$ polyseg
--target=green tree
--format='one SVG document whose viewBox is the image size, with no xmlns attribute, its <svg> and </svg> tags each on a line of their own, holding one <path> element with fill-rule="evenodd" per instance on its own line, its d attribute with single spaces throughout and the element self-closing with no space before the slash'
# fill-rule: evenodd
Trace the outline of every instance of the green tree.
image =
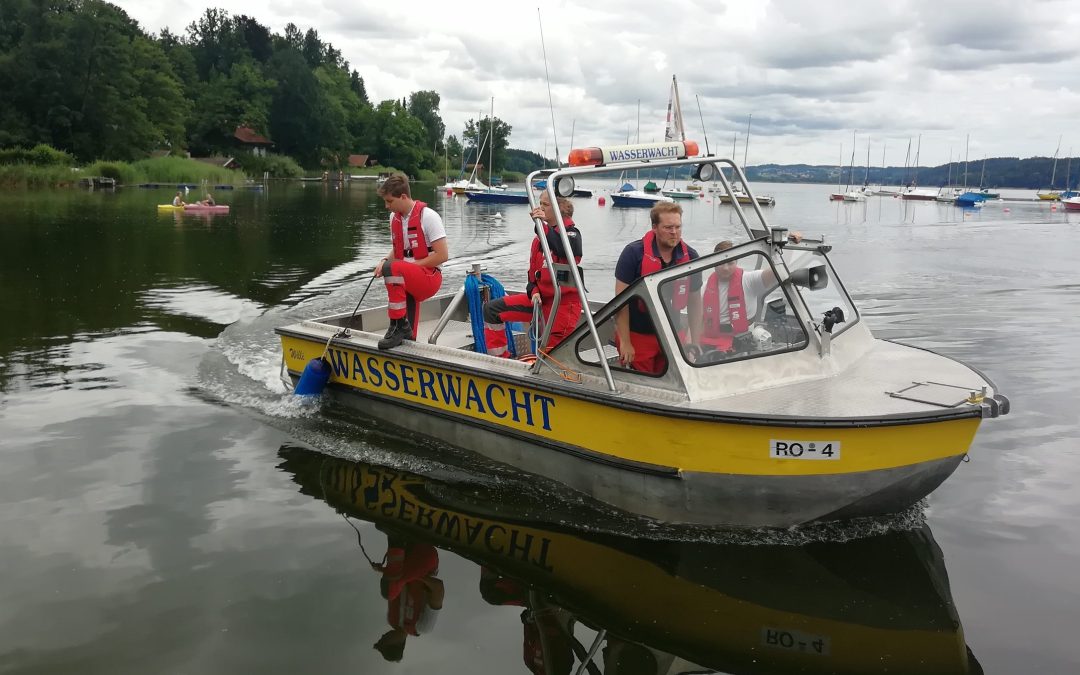
<svg viewBox="0 0 1080 675">
<path fill-rule="evenodd" d="M 455 135 L 450 135 L 446 142 L 446 155 L 451 166 L 460 166 L 462 162 L 462 145 Z"/>
<path fill-rule="evenodd" d="M 479 160 L 481 164 L 486 164 L 492 152 L 494 156 L 492 160 L 492 171 L 502 171 L 505 166 L 506 154 L 512 129 L 510 125 L 498 118 L 488 117 L 478 122 L 472 119 L 468 120 L 465 127 L 466 153 L 471 160 L 475 161 L 477 151 L 476 140 L 479 131 L 483 153 Z M 489 139 L 493 136 L 494 140 Z"/>
<path fill-rule="evenodd" d="M 423 124 L 426 130 L 428 148 L 432 149 L 437 154 L 441 154 L 442 148 L 442 140 L 445 133 L 445 126 L 439 114 L 440 96 L 437 92 L 430 90 L 425 90 L 412 93 L 409 98 L 407 109 L 409 113 Z"/>
<path fill-rule="evenodd" d="M 355 93 L 362 104 L 369 107 L 371 105 L 366 92 L 366 88 L 363 79 L 355 69 L 351 74 L 350 79 L 350 86 L 353 92 Z"/>
<path fill-rule="evenodd" d="M 321 109 L 323 104 L 321 86 L 299 50 L 288 47 L 276 52 L 271 62 L 272 70 L 278 85 L 274 93 L 271 109 L 270 130 L 278 151 L 294 157 L 304 166 L 317 166 L 321 158 L 320 154 Z"/>
<path fill-rule="evenodd" d="M 365 147 L 376 149 L 374 153 L 382 164 L 397 167 L 413 177 L 425 166 L 425 160 L 431 156 L 426 150 L 426 130 L 422 123 L 410 115 L 404 107 L 396 100 L 387 100 L 377 105 L 364 137 Z"/>
<path fill-rule="evenodd" d="M 234 64 L 226 76 L 212 70 L 207 81 L 197 88 L 195 103 L 190 124 L 190 144 L 192 152 L 198 155 L 224 151 L 233 145 L 232 137 L 237 127 L 243 125 L 262 132 L 269 128 L 270 111 L 276 82 L 263 76 L 260 68 L 252 61 Z"/>
</svg>

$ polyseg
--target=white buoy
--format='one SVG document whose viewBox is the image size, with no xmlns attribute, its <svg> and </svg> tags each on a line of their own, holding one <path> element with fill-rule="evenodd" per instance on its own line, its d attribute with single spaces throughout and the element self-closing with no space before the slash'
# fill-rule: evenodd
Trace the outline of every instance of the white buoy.
<svg viewBox="0 0 1080 675">
<path fill-rule="evenodd" d="M 500 212 L 496 212 L 493 217 L 496 220 L 501 220 L 503 217 L 501 213 Z"/>
</svg>

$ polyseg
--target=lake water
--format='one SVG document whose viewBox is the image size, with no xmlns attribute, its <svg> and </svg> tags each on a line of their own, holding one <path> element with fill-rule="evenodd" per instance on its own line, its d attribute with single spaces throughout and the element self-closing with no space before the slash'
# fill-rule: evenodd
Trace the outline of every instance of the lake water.
<svg viewBox="0 0 1080 675">
<path fill-rule="evenodd" d="M 590 673 L 793 672 L 1073 673 L 1079 671 L 1080 463 L 1080 360 L 1075 337 L 1080 330 L 1080 217 L 1040 203 L 993 202 L 976 211 L 879 197 L 860 204 L 829 203 L 830 186 L 766 185 L 756 189 L 776 195 L 769 222 L 827 237 L 840 272 L 875 334 L 938 350 L 984 370 L 1012 400 L 1012 414 L 983 424 L 965 464 L 921 506 L 894 518 L 776 533 L 704 533 L 672 539 L 586 506 L 464 452 L 328 405 L 304 407 L 291 399 L 278 380 L 276 325 L 351 308 L 362 294 L 371 265 L 389 249 L 385 211 L 372 186 L 291 185 L 216 194 L 229 216 L 158 215 L 170 191 L 0 193 L 0 459 L 0 671 L 14 673 L 482 673 L 575 672 L 595 645 Z M 446 220 L 452 255 L 443 289 L 460 285 L 470 262 L 481 261 L 506 284 L 519 285 L 532 231 L 524 206 L 479 206 L 416 186 Z M 586 251 L 587 284 L 596 298 L 611 297 L 613 266 L 624 244 L 647 230 L 647 212 L 599 206 L 595 199 L 575 202 Z M 687 204 L 685 237 L 701 251 L 740 233 L 730 208 L 703 199 Z M 403 566 L 416 582 L 383 588 L 375 563 L 392 576 Z M 400 619 L 417 591 L 428 609 Z M 510 535 L 515 547 L 493 546 L 488 532 Z M 448 524 L 437 531 L 415 525 L 426 518 Z M 390 612 L 413 634 L 391 631 Z M 385 301 L 377 284 L 364 304 Z"/>
</svg>

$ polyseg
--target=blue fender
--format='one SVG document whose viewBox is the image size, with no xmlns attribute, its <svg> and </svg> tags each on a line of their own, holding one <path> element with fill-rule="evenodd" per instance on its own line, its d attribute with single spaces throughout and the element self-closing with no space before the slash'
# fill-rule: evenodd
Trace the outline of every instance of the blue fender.
<svg viewBox="0 0 1080 675">
<path fill-rule="evenodd" d="M 331 364 L 323 357 L 318 357 L 308 362 L 294 390 L 294 394 L 298 396 L 316 396 L 321 394 L 329 380 L 332 372 Z"/>
</svg>

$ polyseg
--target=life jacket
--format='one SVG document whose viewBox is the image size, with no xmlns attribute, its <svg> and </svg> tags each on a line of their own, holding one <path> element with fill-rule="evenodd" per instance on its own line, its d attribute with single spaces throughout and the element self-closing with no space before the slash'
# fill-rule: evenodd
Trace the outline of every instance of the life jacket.
<svg viewBox="0 0 1080 675">
<path fill-rule="evenodd" d="M 530 266 L 531 278 L 535 280 L 543 302 L 551 302 L 554 297 L 554 282 L 550 271 L 545 264 L 543 251 L 538 237 L 532 241 L 532 251 L 530 257 Z M 563 302 L 580 304 L 580 300 L 575 288 L 572 284 L 564 282 L 560 283 Z M 569 265 L 569 260 L 552 249 L 552 260 L 555 265 Z M 564 219 L 565 226 L 568 231 L 575 226 L 573 219 Z M 543 227 L 545 236 L 552 228 L 546 222 Z M 574 264 L 579 264 L 582 256 L 574 256 Z"/>
<path fill-rule="evenodd" d="M 403 629 L 410 635 L 417 635 L 416 625 L 428 607 L 429 591 L 421 579 L 438 573 L 438 559 L 436 550 L 429 545 L 418 544 L 411 546 L 408 550 L 398 547 L 388 549 L 386 562 L 381 569 L 382 574 L 389 581 L 388 594 L 388 610 L 387 621 L 391 627 Z"/>
<path fill-rule="evenodd" d="M 409 257 L 420 259 L 427 257 L 429 251 L 422 226 L 421 217 L 423 210 L 427 205 L 423 202 L 416 200 L 409 215 L 407 224 L 409 244 L 406 248 L 402 234 L 402 215 L 395 212 L 392 217 L 391 224 L 391 229 L 393 248 L 394 259 L 402 260 L 406 258 L 406 249 L 410 251 Z"/>
<path fill-rule="evenodd" d="M 729 279 L 727 293 L 729 324 L 721 324 L 719 301 L 719 277 L 716 272 L 712 273 L 706 283 L 703 299 L 704 309 L 704 342 L 722 351 L 729 351 L 735 336 L 746 332 L 749 328 L 745 305 L 745 291 L 742 284 L 743 270 L 736 266 Z M 730 332 L 723 329 L 724 325 L 730 325 Z"/>
<path fill-rule="evenodd" d="M 662 258 L 653 254 L 653 246 L 655 238 L 654 231 L 650 230 L 642 239 L 644 253 L 639 272 L 639 277 L 664 269 Z M 672 293 L 672 310 L 679 312 L 687 307 L 690 289 L 690 279 L 689 275 L 673 282 L 674 286 Z M 684 241 L 680 241 L 676 250 L 680 252 L 679 256 L 673 255 L 673 260 L 689 260 L 689 251 Z M 638 309 L 642 312 L 646 312 L 647 308 L 642 300 L 638 298 Z"/>
</svg>

